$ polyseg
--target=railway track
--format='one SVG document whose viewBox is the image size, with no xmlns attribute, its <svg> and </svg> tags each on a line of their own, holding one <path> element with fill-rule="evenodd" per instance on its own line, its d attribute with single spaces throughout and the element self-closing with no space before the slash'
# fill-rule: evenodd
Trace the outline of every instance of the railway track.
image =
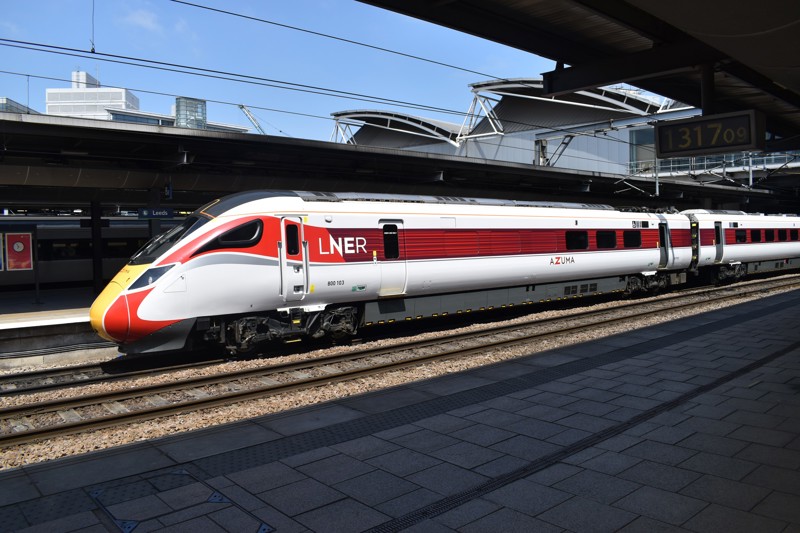
<svg viewBox="0 0 800 533">
<path fill-rule="evenodd" d="M 386 347 L 359 350 L 299 362 L 264 366 L 257 368 L 99 394 L 19 405 L 0 409 L 0 446 L 29 443 L 37 440 L 157 418 L 179 413 L 216 407 L 349 380 L 451 358 L 469 356 L 589 330 L 602 330 L 610 325 L 709 304 L 800 286 L 800 275 L 792 279 L 759 283 L 745 287 L 721 287 L 699 293 L 670 295 L 659 300 L 629 303 L 614 308 L 581 312 L 565 317 L 535 320 L 511 325 L 496 326 L 473 332 L 451 334 L 431 340 L 405 342 Z M 707 299 L 702 302 L 697 302 L 698 297 Z"/>
<path fill-rule="evenodd" d="M 109 383 L 139 377 L 145 377 L 153 375 L 163 375 L 187 369 L 198 369 L 220 364 L 230 359 L 213 357 L 198 361 L 165 365 L 145 359 L 121 361 L 117 360 L 79 365 L 0 375 L 0 397 L 21 395 L 53 390 L 66 389 L 98 383 Z M 697 289 L 689 289 L 660 297 L 661 301 L 685 297 L 697 294 L 710 294 L 733 290 L 732 286 Z M 794 279 L 800 280 L 800 273 L 794 277 L 784 277 L 779 280 L 772 279 L 754 282 L 765 288 L 776 284 L 780 287 Z M 642 305 L 638 302 L 626 303 L 622 302 L 616 308 Z M 546 323 L 542 318 L 535 318 L 524 323 L 529 324 Z M 580 316 L 598 311 L 570 313 L 570 316 Z"/>
<path fill-rule="evenodd" d="M 0 376 L 0 397 L 5 396 L 28 394 L 51 390 L 64 389 L 96 383 L 107 383 L 145 376 L 156 375 L 183 370 L 217 365 L 227 360 L 218 358 L 203 361 L 169 365 L 147 364 L 142 360 L 141 368 L 133 367 L 125 361 L 118 364 L 113 361 L 101 363 L 93 363 L 18 373 L 7 374 Z"/>
</svg>

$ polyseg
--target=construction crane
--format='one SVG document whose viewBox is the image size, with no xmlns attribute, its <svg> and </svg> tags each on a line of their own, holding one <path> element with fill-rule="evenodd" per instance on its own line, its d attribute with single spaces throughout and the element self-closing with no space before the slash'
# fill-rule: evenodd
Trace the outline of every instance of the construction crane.
<svg viewBox="0 0 800 533">
<path fill-rule="evenodd" d="M 265 135 L 267 134 L 265 132 L 255 117 L 245 105 L 239 104 L 238 106 L 248 118 L 253 125 L 260 134 Z"/>
</svg>

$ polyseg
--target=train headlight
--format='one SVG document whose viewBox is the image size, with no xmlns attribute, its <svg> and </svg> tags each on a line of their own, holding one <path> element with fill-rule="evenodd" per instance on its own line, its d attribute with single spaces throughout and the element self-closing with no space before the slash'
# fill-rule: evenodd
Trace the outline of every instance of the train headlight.
<svg viewBox="0 0 800 533">
<path fill-rule="evenodd" d="M 161 266 L 147 269 L 134 283 L 132 283 L 129 289 L 132 290 L 146 287 L 153 284 L 159 279 L 168 271 L 175 266 L 174 263 L 173 265 Z"/>
</svg>

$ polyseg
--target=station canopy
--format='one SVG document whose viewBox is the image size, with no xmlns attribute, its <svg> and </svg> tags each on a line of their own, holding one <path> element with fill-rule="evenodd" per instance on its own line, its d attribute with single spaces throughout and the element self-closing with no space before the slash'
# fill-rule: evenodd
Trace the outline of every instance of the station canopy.
<svg viewBox="0 0 800 533">
<path fill-rule="evenodd" d="M 759 111 L 766 117 L 767 151 L 800 150 L 800 66 L 797 61 L 797 52 L 800 48 L 800 1 L 768 0 L 756 3 L 746 0 L 528 0 L 469 0 L 432 2 L 425 0 L 360 0 L 374 5 L 533 53 L 556 62 L 556 68 L 544 74 L 545 94 L 560 95 L 592 88 L 627 83 L 703 110 L 705 115 L 751 110 Z"/>
<path fill-rule="evenodd" d="M 387 137 L 386 131 L 399 133 L 397 147 L 407 147 L 414 144 L 408 142 L 408 135 L 418 137 L 418 145 L 430 144 L 431 140 L 451 143 L 455 145 L 461 128 L 458 124 L 389 111 L 373 110 L 351 110 L 332 113 L 336 123 L 337 133 L 344 142 L 369 145 L 372 137 L 379 132 L 362 127 L 357 133 L 353 133 L 351 126 L 359 126 L 368 125 L 379 130 L 383 130 L 382 139 L 385 144 Z"/>
<path fill-rule="evenodd" d="M 620 87 L 592 88 L 554 97 L 545 95 L 543 79 L 539 78 L 516 78 L 482 81 L 468 85 L 474 95 L 472 107 L 465 112 L 466 120 L 459 124 L 390 111 L 376 110 L 350 110 L 331 113 L 336 122 L 336 140 L 353 144 L 367 145 L 378 144 L 385 147 L 406 148 L 430 144 L 432 140 L 457 146 L 463 139 L 499 132 L 507 133 L 611 121 L 636 116 L 647 116 L 662 110 L 665 105 L 674 106 L 674 102 L 630 88 Z"/>
</svg>

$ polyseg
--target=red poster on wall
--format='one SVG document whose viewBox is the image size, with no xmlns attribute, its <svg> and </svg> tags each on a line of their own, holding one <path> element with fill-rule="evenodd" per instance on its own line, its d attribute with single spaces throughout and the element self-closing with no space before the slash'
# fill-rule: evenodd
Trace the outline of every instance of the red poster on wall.
<svg viewBox="0 0 800 533">
<path fill-rule="evenodd" d="M 6 251 L 6 268 L 8 271 L 19 270 L 32 270 L 33 266 L 32 233 L 7 233 L 5 245 Z"/>
</svg>

